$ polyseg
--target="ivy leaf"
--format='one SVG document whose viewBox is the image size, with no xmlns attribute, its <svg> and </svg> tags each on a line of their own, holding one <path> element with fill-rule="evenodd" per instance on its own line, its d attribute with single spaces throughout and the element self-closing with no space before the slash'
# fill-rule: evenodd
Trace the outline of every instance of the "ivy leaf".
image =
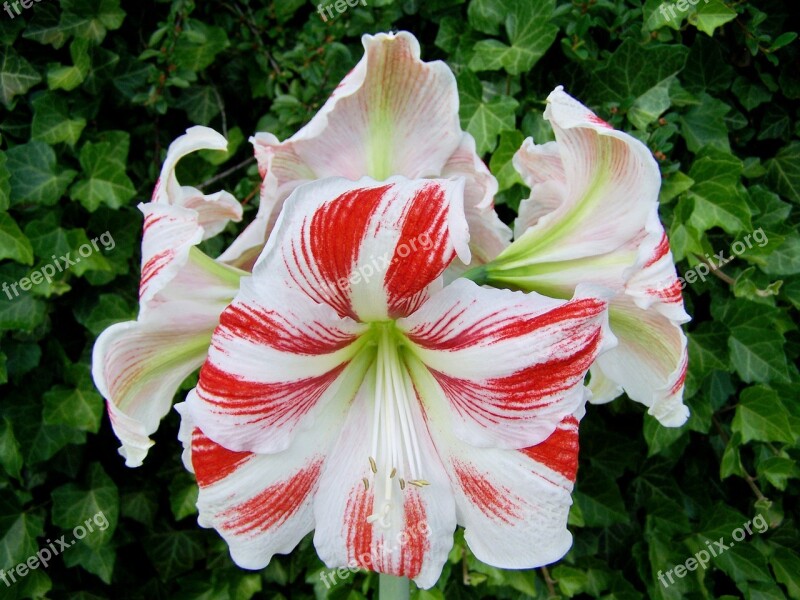
<svg viewBox="0 0 800 600">
<path fill-rule="evenodd" d="M 66 566 L 71 567 L 78 565 L 82 566 L 88 572 L 98 576 L 101 580 L 107 584 L 111 584 L 114 567 L 116 560 L 116 550 L 109 546 L 103 546 L 96 548 L 88 544 L 78 543 L 69 548 L 63 555 L 63 559 Z"/>
<path fill-rule="evenodd" d="M 98 44 L 103 41 L 108 30 L 115 30 L 120 28 L 126 15 L 125 11 L 121 9 L 119 0 L 61 0 L 61 6 L 62 10 L 61 27 L 67 34 L 88 40 Z"/>
<path fill-rule="evenodd" d="M 736 11 L 730 8 L 721 0 L 707 0 L 698 6 L 696 12 L 689 17 L 689 22 L 697 27 L 697 29 L 705 33 L 709 36 L 713 36 L 714 31 L 719 27 L 733 20 L 738 16 Z"/>
<path fill-rule="evenodd" d="M 496 151 L 492 155 L 490 163 L 490 169 L 498 181 L 500 192 L 510 188 L 516 184 L 524 184 L 521 177 L 514 167 L 513 162 L 513 157 L 520 148 L 524 140 L 522 133 L 517 131 L 506 131 L 501 134 L 499 144 Z"/>
<path fill-rule="evenodd" d="M 125 132 L 109 132 L 110 140 L 96 143 L 88 142 L 82 147 L 80 154 L 80 163 L 83 169 L 83 178 L 73 185 L 70 191 L 71 199 L 79 201 L 88 211 L 93 212 L 103 205 L 115 208 L 122 206 L 135 196 L 136 191 L 126 173 L 126 168 L 129 143 L 129 135 Z"/>
<path fill-rule="evenodd" d="M 19 480 L 22 466 L 23 464 L 20 446 L 15 436 L 11 421 L 5 417 L 0 420 L 0 464 L 8 475 Z"/>
<path fill-rule="evenodd" d="M 35 554 L 38 549 L 36 538 L 44 534 L 44 521 L 42 517 L 34 513 L 24 512 L 11 492 L 6 490 L 0 490 L 0 565 L 6 568 L 11 568 L 24 561 L 30 556 Z"/>
<path fill-rule="evenodd" d="M 555 40 L 559 28 L 550 22 L 555 6 L 555 0 L 528 0 L 524 2 L 506 2 L 506 12 L 505 25 L 511 45 L 509 46 L 497 40 L 482 40 L 475 45 L 473 57 L 470 61 L 469 68 L 475 71 L 505 69 L 509 74 L 516 75 L 531 70 L 536 63 L 545 53 Z"/>
<path fill-rule="evenodd" d="M 75 528 L 82 526 L 87 530 L 84 538 L 79 542 L 93 548 L 100 548 L 109 542 L 117 525 L 119 509 L 119 498 L 117 487 L 98 463 L 94 463 L 90 468 L 88 485 L 84 488 L 72 482 L 61 486 L 52 491 L 52 520 L 55 525 L 73 533 Z"/>
<path fill-rule="evenodd" d="M 10 215 L 4 212 L 0 214 L 0 260 L 10 258 L 18 262 L 28 265 L 33 265 L 33 250 L 30 242 L 20 229 L 17 224 Z"/>
<path fill-rule="evenodd" d="M 54 3 L 48 3 L 46 2 L 37 6 L 32 18 L 28 24 L 23 34 L 23 38 L 32 40 L 44 45 L 50 44 L 56 49 L 60 49 L 69 37 L 60 24 L 60 12 L 59 7 Z"/>
<path fill-rule="evenodd" d="M 166 533 L 155 534 L 146 538 L 145 550 L 162 579 L 166 581 L 172 579 L 177 575 L 190 570 L 196 561 L 202 559 L 205 554 L 199 531 L 171 531 Z"/>
<path fill-rule="evenodd" d="M 692 225 L 702 232 L 717 226 L 732 234 L 751 230 L 750 212 L 745 195 L 739 181 L 743 167 L 742 162 L 729 153 L 710 148 L 700 153 L 690 169 L 689 177 L 696 182 L 688 193 L 694 201 L 694 208 L 690 221 Z"/>
<path fill-rule="evenodd" d="M 730 152 L 730 144 L 728 136 L 728 127 L 725 121 L 725 115 L 730 111 L 730 107 L 724 103 L 704 93 L 700 95 L 701 103 L 697 106 L 692 107 L 685 115 L 680 118 L 682 132 L 689 150 L 696 153 L 705 147 L 713 147 L 726 152 Z"/>
<path fill-rule="evenodd" d="M 604 63 L 601 67 L 591 72 L 591 96 L 599 103 L 616 102 L 620 103 L 637 98 L 664 80 L 678 73 L 683 69 L 689 50 L 685 46 L 648 45 L 643 46 L 633 39 L 627 38 Z"/>
<path fill-rule="evenodd" d="M 11 192 L 9 180 L 11 175 L 6 166 L 7 162 L 7 157 L 4 152 L 0 151 L 0 211 L 6 211 L 10 205 L 10 198 Z"/>
<path fill-rule="evenodd" d="M 776 391 L 765 386 L 752 386 L 741 393 L 732 425 L 732 431 L 741 433 L 744 444 L 751 441 L 794 443 L 797 437 L 792 430 L 790 424 L 790 416 Z"/>
<path fill-rule="evenodd" d="M 775 191 L 796 203 L 800 203 L 800 142 L 795 141 L 781 149 L 775 157 L 766 163 L 769 183 Z"/>
<path fill-rule="evenodd" d="M 517 101 L 507 96 L 500 96 L 488 101 L 484 101 L 482 85 L 476 75 L 468 71 L 464 71 L 458 78 L 458 85 L 461 102 L 460 111 L 461 126 L 475 138 L 477 152 L 480 156 L 495 149 L 497 142 L 497 138 L 502 131 L 515 129 L 515 111 L 518 105 Z"/>
<path fill-rule="evenodd" d="M 89 46 L 89 40 L 80 38 L 74 40 L 70 46 L 70 53 L 74 64 L 71 66 L 66 66 L 58 64 L 52 64 L 48 67 L 47 76 L 48 88 L 51 90 L 62 89 L 66 91 L 70 91 L 78 87 L 85 79 L 90 69 Z"/>
<path fill-rule="evenodd" d="M 208 25 L 193 19 L 187 23 L 187 27 L 183 30 L 176 44 L 174 54 L 174 60 L 179 69 L 184 69 L 193 73 L 204 69 L 212 63 L 220 52 L 229 46 L 229 41 L 224 29 Z"/>
<path fill-rule="evenodd" d="M 7 46 L 3 50 L 0 66 L 0 100 L 10 111 L 13 107 L 13 101 L 15 96 L 26 93 L 30 88 L 41 81 L 41 77 L 29 62 L 22 57 L 12 48 Z"/>
<path fill-rule="evenodd" d="M 35 140 L 40 140 L 49 144 L 64 142 L 71 146 L 77 142 L 86 124 L 86 120 L 82 118 L 70 119 L 66 99 L 53 93 L 45 93 L 33 100 L 34 114 L 31 129 L 31 137 Z"/>
<path fill-rule="evenodd" d="M 46 206 L 54 205 L 60 199 L 77 173 L 71 169 L 58 170 L 56 156 L 52 148 L 42 141 L 32 141 L 7 150 L 8 169 L 11 174 L 11 204 L 38 204 Z"/>
<path fill-rule="evenodd" d="M 93 389 L 70 389 L 64 386 L 57 386 L 43 395 L 44 406 L 43 415 L 43 423 L 50 425 L 66 425 L 84 431 L 96 433 L 99 429 L 103 413 L 104 405 L 102 397 Z"/>
<path fill-rule="evenodd" d="M 574 495 L 575 501 L 579 508 L 585 525 L 589 527 L 596 527 L 609 526 L 614 524 L 627 522 L 629 517 L 619 490 L 610 477 L 599 472 L 591 471 L 579 482 Z"/>
</svg>

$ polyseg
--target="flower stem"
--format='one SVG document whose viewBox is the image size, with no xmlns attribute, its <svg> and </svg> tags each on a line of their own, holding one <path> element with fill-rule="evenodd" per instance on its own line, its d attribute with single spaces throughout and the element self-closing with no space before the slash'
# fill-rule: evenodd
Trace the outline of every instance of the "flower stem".
<svg viewBox="0 0 800 600">
<path fill-rule="evenodd" d="M 409 580 L 405 577 L 399 577 L 381 574 L 379 576 L 379 600 L 408 600 L 410 592 L 409 589 Z"/>
<path fill-rule="evenodd" d="M 479 285 L 483 285 L 487 283 L 488 277 L 487 271 L 486 269 L 486 265 L 481 265 L 468 270 L 460 276 L 471 280 Z"/>
</svg>

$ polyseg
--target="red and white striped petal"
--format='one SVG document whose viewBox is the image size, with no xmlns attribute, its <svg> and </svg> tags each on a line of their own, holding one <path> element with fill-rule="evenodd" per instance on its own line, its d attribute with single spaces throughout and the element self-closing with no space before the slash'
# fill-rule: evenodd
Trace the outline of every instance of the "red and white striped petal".
<svg viewBox="0 0 800 600">
<path fill-rule="evenodd" d="M 195 251 L 189 255 L 187 264 L 170 286 L 154 299 L 146 316 L 136 321 L 119 323 L 108 328 L 98 338 L 93 349 L 92 370 L 95 385 L 106 400 L 113 429 L 122 443 L 120 454 L 125 457 L 127 466 L 140 466 L 153 442 L 149 437 L 157 430 L 160 420 L 167 414 L 181 382 L 200 366 L 205 358 L 213 331 L 224 308 L 232 299 L 238 288 L 238 274 Z"/>
<path fill-rule="evenodd" d="M 415 37 L 406 32 L 362 36 L 365 56 L 340 84 L 326 103 L 308 124 L 290 139 L 291 148 L 318 177 L 341 176 L 355 180 L 367 175 L 379 181 L 396 174 L 412 178 L 438 176 L 461 141 L 456 80 L 450 68 L 442 61 L 426 62 L 420 61 L 420 46 Z"/>
<path fill-rule="evenodd" d="M 185 449 L 184 460 L 189 470 L 196 474 L 199 491 L 197 505 L 199 513 L 198 521 L 201 526 L 216 529 L 227 543 L 234 562 L 242 568 L 261 569 L 267 566 L 273 555 L 290 553 L 305 535 L 314 529 L 313 502 L 327 455 L 346 415 L 342 410 L 328 412 L 318 428 L 301 433 L 288 449 L 275 455 L 232 451 L 216 443 L 197 427 L 189 406 L 184 402 L 176 406 L 182 416 L 180 437 Z"/>
<path fill-rule="evenodd" d="M 549 436 L 562 419 L 583 404 L 583 379 L 598 353 L 614 344 L 607 326 L 606 302 L 598 290 L 579 288 L 574 298 L 566 302 L 533 294 L 481 288 L 468 280 L 457 280 L 435 295 L 419 312 L 397 322 L 409 339 L 411 352 L 425 367 L 411 370 L 427 410 L 437 405 L 448 408 L 456 436 L 469 444 L 482 447 L 521 448 L 541 442 Z"/>
<path fill-rule="evenodd" d="M 393 460 L 385 451 L 386 438 L 381 437 L 377 452 L 369 444 L 375 434 L 375 403 L 380 401 L 377 367 L 374 363 L 351 407 L 338 441 L 326 462 L 314 508 L 316 527 L 314 542 L 319 556 L 328 567 L 359 567 L 382 573 L 412 578 L 420 588 L 429 588 L 437 582 L 452 545 L 456 524 L 455 509 L 449 483 L 429 436 L 428 430 L 408 375 L 402 367 L 395 373 L 400 376 L 394 382 L 407 394 L 408 424 L 416 433 L 414 440 L 420 457 L 425 484 L 410 482 L 410 466 L 403 452 Z M 401 435 L 399 422 L 391 433 Z M 373 473 L 370 457 L 374 454 L 375 469 Z M 396 473 L 387 470 L 390 465 L 396 465 Z M 379 430 L 389 435 L 384 429 L 388 419 Z"/>
<path fill-rule="evenodd" d="M 539 264 L 546 268 L 564 261 L 573 261 L 607 255 L 641 237 L 652 208 L 657 205 L 660 177 L 658 166 L 646 146 L 627 134 L 614 130 L 584 106 L 569 96 L 559 86 L 549 97 L 545 115 L 554 127 L 557 144 L 547 143 L 540 149 L 527 140 L 515 158 L 515 166 L 533 187 L 548 186 L 533 195 L 530 202 L 539 206 L 522 208 L 523 222 L 517 224 L 518 240 L 499 258 L 504 269 L 524 267 L 534 271 Z M 560 168 L 555 156 L 556 148 L 560 157 Z M 531 224 L 523 233 L 521 226 Z"/>
<path fill-rule="evenodd" d="M 619 342 L 618 346 L 599 356 L 593 370 L 592 378 L 598 370 L 603 377 L 622 387 L 631 399 L 648 407 L 648 413 L 655 417 L 663 426 L 674 427 L 682 425 L 688 419 L 689 411 L 682 401 L 688 359 L 687 342 L 679 324 L 655 310 L 642 310 L 627 296 L 621 295 L 613 299 L 609 307 L 610 325 Z M 598 401 L 609 399 L 599 395 Z"/>
<path fill-rule="evenodd" d="M 445 464 L 455 498 L 458 522 L 465 528 L 465 539 L 470 549 L 479 560 L 496 567 L 513 569 L 534 568 L 555 562 L 565 555 L 572 545 L 572 537 L 567 528 L 567 521 L 578 464 L 578 422 L 584 411 L 582 405 L 574 415 L 569 415 L 560 421 L 550 436 L 537 445 L 517 450 L 478 448 L 465 443 L 442 426 L 444 422 L 431 415 L 432 433 L 437 449 Z"/>
<path fill-rule="evenodd" d="M 196 388 L 187 399 L 198 426 L 212 439 L 232 450 L 271 453 L 286 450 L 299 432 L 312 426 L 318 413 L 330 402 L 348 403 L 353 396 L 368 364 L 357 356 L 365 342 L 359 337 L 368 327 L 347 318 L 341 318 L 327 305 L 316 303 L 301 292 L 285 286 L 267 271 L 243 281 L 238 296 L 222 313 Z"/>
<path fill-rule="evenodd" d="M 463 210 L 463 180 L 409 180 L 397 177 L 381 183 L 365 178 L 357 182 L 334 178 L 312 182 L 297 189 L 286 203 L 275 231 L 253 271 L 256 277 L 284 278 L 275 284 L 290 286 L 302 290 L 309 298 L 332 307 L 342 316 L 348 316 L 363 322 L 396 318 L 413 312 L 429 297 L 429 290 L 457 255 L 465 262 L 469 262 L 468 232 Z"/>
</svg>

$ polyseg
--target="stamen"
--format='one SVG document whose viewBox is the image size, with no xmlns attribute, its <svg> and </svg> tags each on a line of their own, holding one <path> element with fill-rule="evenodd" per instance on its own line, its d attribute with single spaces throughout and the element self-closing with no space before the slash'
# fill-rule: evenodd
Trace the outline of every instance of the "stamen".
<svg viewBox="0 0 800 600">
<path fill-rule="evenodd" d="M 405 489 L 406 482 L 405 481 L 403 478 L 399 478 L 399 483 L 401 491 Z"/>
<path fill-rule="evenodd" d="M 397 469 L 395 468 L 393 468 L 390 474 L 390 479 L 394 478 L 397 472 Z"/>
<path fill-rule="evenodd" d="M 376 462 L 374 458 L 370 456 L 369 459 L 370 467 L 373 473 L 377 474 L 377 466 Z"/>
<path fill-rule="evenodd" d="M 369 482 L 367 478 L 365 476 L 362 480 L 364 484 L 365 488 L 365 490 L 368 490 L 369 488 Z"/>
</svg>

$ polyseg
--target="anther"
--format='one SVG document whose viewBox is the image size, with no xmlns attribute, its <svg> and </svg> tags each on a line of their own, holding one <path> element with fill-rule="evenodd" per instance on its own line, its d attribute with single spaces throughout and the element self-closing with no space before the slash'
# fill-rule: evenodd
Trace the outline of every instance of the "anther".
<svg viewBox="0 0 800 600">
<path fill-rule="evenodd" d="M 395 477 L 396 473 L 397 473 L 397 469 L 395 468 L 393 468 L 390 474 L 390 479 Z"/>
<path fill-rule="evenodd" d="M 371 470 L 375 475 L 377 472 L 377 465 L 375 459 L 371 457 L 369 457 L 369 461 Z"/>
<path fill-rule="evenodd" d="M 368 490 L 369 488 L 369 483 L 367 478 L 365 476 L 362 480 L 364 484 L 365 490 Z"/>
<path fill-rule="evenodd" d="M 399 478 L 399 483 L 401 491 L 405 489 L 406 482 L 405 481 L 403 478 Z"/>
</svg>

